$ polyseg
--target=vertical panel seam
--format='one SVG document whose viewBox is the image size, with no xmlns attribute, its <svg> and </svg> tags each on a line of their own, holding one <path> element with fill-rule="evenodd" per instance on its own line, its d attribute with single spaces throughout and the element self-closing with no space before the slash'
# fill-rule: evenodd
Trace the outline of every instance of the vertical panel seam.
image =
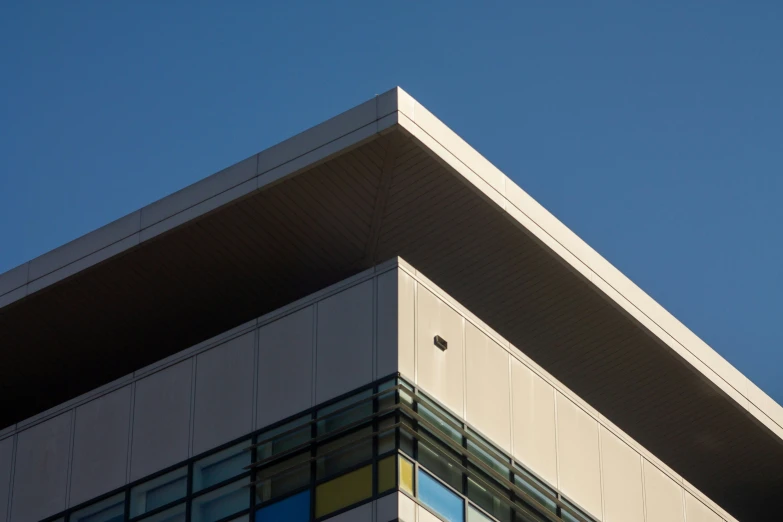
<svg viewBox="0 0 783 522">
<path fill-rule="evenodd" d="M 189 426 L 188 449 L 188 458 L 193 456 L 195 425 L 195 412 L 196 392 L 197 364 L 198 356 L 196 355 L 191 358 L 191 385 L 189 407 Z"/>
<path fill-rule="evenodd" d="M 640 460 L 641 477 L 642 489 L 643 511 L 643 520 L 646 522 L 648 518 L 647 507 L 647 496 L 645 474 L 645 460 L 642 455 L 637 453 Z"/>
<path fill-rule="evenodd" d="M 413 278 L 413 294 L 414 322 L 413 326 L 414 334 L 414 340 L 413 344 L 414 352 L 414 376 L 413 374 L 414 384 L 418 385 L 419 383 L 418 377 L 419 363 L 419 348 L 418 344 L 419 336 L 419 301 L 418 296 L 419 294 L 418 289 L 419 283 L 417 279 Z"/>
<path fill-rule="evenodd" d="M 508 411 L 509 419 L 509 443 L 510 455 L 514 457 L 514 439 L 513 396 L 513 380 L 512 367 L 513 361 L 511 355 L 506 352 L 507 358 L 509 390 L 508 388 L 509 397 L 509 413 Z"/>
<path fill-rule="evenodd" d="M 605 505 L 606 501 L 604 477 L 604 469 L 603 444 L 602 445 L 603 437 L 601 424 L 596 421 L 596 427 L 598 431 L 598 445 L 599 467 L 599 492 L 601 496 L 601 519 L 607 522 L 606 511 L 606 507 Z"/>
<path fill-rule="evenodd" d="M 6 521 L 11 522 L 14 487 L 14 483 L 16 472 L 16 467 L 18 439 L 18 434 L 13 434 L 11 464 L 10 477 L 8 489 L 8 504 L 6 510 Z"/>
<path fill-rule="evenodd" d="M 465 317 L 457 311 L 460 318 L 462 341 L 462 377 L 461 375 L 462 383 L 462 418 L 467 420 L 467 356 L 466 358 L 467 347 L 466 330 L 467 330 Z M 436 296 L 439 301 L 443 302 L 444 301 Z"/>
<path fill-rule="evenodd" d="M 687 501 L 687 497 L 685 493 L 685 489 L 682 485 L 678 485 L 681 491 L 682 500 L 683 518 L 684 521 L 687 522 L 688 517 L 687 516 L 687 507 L 686 503 Z"/>
<path fill-rule="evenodd" d="M 316 301 L 313 305 L 312 341 L 311 352 L 312 364 L 312 377 L 311 400 L 311 407 L 315 406 L 317 398 L 317 358 L 318 352 L 317 348 L 318 326 L 318 314 L 320 301 Z"/>
<path fill-rule="evenodd" d="M 256 328 L 254 331 L 254 346 L 253 369 L 253 395 L 252 402 L 251 425 L 253 430 L 258 429 L 258 414 L 259 402 L 258 398 L 259 392 L 259 376 L 260 354 L 260 328 Z"/>
<path fill-rule="evenodd" d="M 130 483 L 131 479 L 132 454 L 133 440 L 133 432 L 135 416 L 135 404 L 136 382 L 134 381 L 130 383 L 131 389 L 130 408 L 129 417 L 128 440 L 126 470 L 126 484 Z"/>
<path fill-rule="evenodd" d="M 373 276 L 372 283 L 372 357 L 371 380 L 374 381 L 378 378 L 378 370 L 377 366 L 378 362 L 378 310 L 378 278 L 377 274 Z"/>
<path fill-rule="evenodd" d="M 555 436 L 556 451 L 555 455 L 556 459 L 556 482 L 558 491 L 562 491 L 561 481 L 560 462 L 559 428 L 558 405 L 557 397 L 558 391 L 552 386 L 553 393 L 554 405 Z"/>
<path fill-rule="evenodd" d="M 75 427 L 76 408 L 72 408 L 70 412 L 69 442 L 69 450 L 66 477 L 65 500 L 65 505 L 63 509 L 69 508 L 70 503 L 70 498 L 71 480 L 73 457 L 74 449 Z"/>
</svg>

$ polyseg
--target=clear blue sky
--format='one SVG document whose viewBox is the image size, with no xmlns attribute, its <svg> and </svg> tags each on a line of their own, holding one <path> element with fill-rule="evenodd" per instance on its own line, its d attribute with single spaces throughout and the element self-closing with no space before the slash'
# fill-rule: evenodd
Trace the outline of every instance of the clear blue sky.
<svg viewBox="0 0 783 522">
<path fill-rule="evenodd" d="M 262 8 L 262 2 L 124 2 L 4 2 L 0 9 L 0 273 L 273 144 L 396 85 L 402 86 L 768 393 L 783 403 L 783 6 L 780 1 L 733 2 L 720 1 L 576 2 L 557 8 L 550 2 L 473 2 L 481 8 L 450 2 L 275 2 L 284 6 Z"/>
</svg>

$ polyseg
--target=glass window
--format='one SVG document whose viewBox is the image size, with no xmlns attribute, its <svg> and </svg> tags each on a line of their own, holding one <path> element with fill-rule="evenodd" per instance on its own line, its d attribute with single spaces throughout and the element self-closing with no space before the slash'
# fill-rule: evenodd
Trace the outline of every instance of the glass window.
<svg viewBox="0 0 783 522">
<path fill-rule="evenodd" d="M 121 494 L 105 499 L 73 513 L 70 516 L 70 520 L 74 522 L 119 522 L 123 520 L 124 516 L 124 507 L 125 493 Z"/>
<path fill-rule="evenodd" d="M 391 380 L 380 384 L 378 387 L 379 395 L 377 399 L 378 403 L 378 411 L 382 412 L 384 411 L 391 410 L 394 406 L 396 402 L 396 390 L 393 390 L 387 393 L 382 393 L 383 391 L 396 386 L 396 380 Z"/>
<path fill-rule="evenodd" d="M 378 492 L 379 494 L 395 488 L 397 484 L 396 462 L 397 460 L 397 456 L 390 456 L 383 459 L 378 462 Z"/>
<path fill-rule="evenodd" d="M 315 517 L 321 517 L 371 497 L 372 493 L 372 466 L 369 465 L 319 485 L 316 488 Z"/>
<path fill-rule="evenodd" d="M 403 457 L 399 457 L 400 475 L 400 489 L 413 496 L 415 495 L 414 491 L 414 467 L 413 463 Z"/>
<path fill-rule="evenodd" d="M 143 522 L 185 522 L 186 516 L 186 506 L 184 502 L 179 505 L 142 519 Z"/>
<path fill-rule="evenodd" d="M 499 487 L 495 490 L 485 483 L 480 483 L 472 478 L 468 478 L 468 498 L 501 522 L 511 522 L 511 508 L 509 499 L 500 496 L 504 490 Z"/>
<path fill-rule="evenodd" d="M 250 504 L 250 493 L 248 490 L 249 478 L 246 478 L 222 487 L 195 498 L 192 502 L 191 515 L 192 522 L 213 522 L 248 508 Z"/>
<path fill-rule="evenodd" d="M 571 514 L 565 509 L 561 510 L 561 515 L 562 519 L 568 522 L 581 522 L 584 520 L 592 520 L 591 518 L 583 514 L 581 519 Z M 574 512 L 579 513 L 583 512 L 573 504 L 565 499 L 562 499 L 563 503 Z"/>
<path fill-rule="evenodd" d="M 409 430 L 401 427 L 399 428 L 400 438 L 400 450 L 412 457 L 414 456 L 414 441 L 413 436 Z M 401 424 L 407 426 L 410 430 L 414 430 L 414 422 L 408 417 L 402 414 L 401 419 Z"/>
<path fill-rule="evenodd" d="M 317 450 L 317 479 L 326 478 L 372 458 L 372 427 L 369 426 L 360 430 L 319 446 Z"/>
<path fill-rule="evenodd" d="M 492 522 L 492 520 L 477 509 L 470 505 L 468 505 L 468 509 L 467 522 Z"/>
<path fill-rule="evenodd" d="M 503 457 L 498 455 L 489 453 L 473 441 L 468 440 L 467 447 L 469 452 L 491 468 L 496 471 L 508 480 L 510 477 L 508 464 L 504 463 L 504 460 L 498 460 Z"/>
<path fill-rule="evenodd" d="M 329 433 L 371 416 L 373 412 L 373 404 L 371 400 L 365 400 L 373 395 L 372 390 L 367 390 L 353 396 L 321 409 L 317 413 L 317 417 L 329 416 L 325 419 L 318 421 L 318 435 Z M 364 401 L 352 408 L 347 407 L 360 401 Z M 339 411 L 341 413 L 333 413 Z"/>
<path fill-rule="evenodd" d="M 391 428 L 396 422 L 395 416 L 393 416 L 382 419 L 378 423 L 378 454 L 382 454 L 395 449 L 395 430 Z"/>
<path fill-rule="evenodd" d="M 257 460 L 261 461 L 276 455 L 280 454 L 307 443 L 311 440 L 311 418 L 309 415 L 301 417 L 258 436 L 259 445 L 257 448 Z"/>
<path fill-rule="evenodd" d="M 443 480 L 452 487 L 458 491 L 462 491 L 462 472 L 457 466 L 459 459 L 455 453 L 444 447 L 432 445 L 419 440 L 418 447 L 418 455 L 420 464 L 422 465 L 435 475 Z"/>
<path fill-rule="evenodd" d="M 433 402 L 422 396 L 419 397 L 421 401 L 418 406 L 418 412 L 426 421 L 430 423 L 442 433 L 438 433 L 439 437 L 444 435 L 455 441 L 458 445 L 462 445 L 462 434 L 448 422 L 441 417 L 444 417 L 455 425 L 461 425 L 461 422 L 445 410 Z M 440 416 L 436 415 L 436 412 L 440 413 Z"/>
<path fill-rule="evenodd" d="M 240 474 L 245 471 L 244 467 L 249 465 L 251 461 L 251 453 L 248 448 L 250 441 L 245 441 L 237 445 L 209 456 L 195 463 L 193 467 L 193 491 L 196 492 L 229 479 Z"/>
<path fill-rule="evenodd" d="M 419 498 L 422 504 L 429 508 L 449 522 L 464 522 L 464 502 L 461 498 L 432 476 L 420 469 L 417 477 Z"/>
<path fill-rule="evenodd" d="M 255 516 L 255 522 L 309 522 L 310 518 L 310 491 L 308 490 L 292 496 L 275 503 L 265 506 L 257 510 Z"/>
<path fill-rule="evenodd" d="M 282 462 L 264 468 L 257 472 L 256 496 L 259 502 L 265 502 L 292 492 L 310 484 L 310 453 L 306 452 L 287 459 Z"/>
<path fill-rule="evenodd" d="M 556 493 L 550 488 L 524 470 L 517 466 L 514 467 L 515 474 L 514 479 L 515 486 L 528 495 L 541 506 L 539 509 L 543 508 L 551 513 L 556 513 L 557 509 L 557 505 L 552 497 L 556 497 Z M 546 495 L 541 489 L 550 493 L 551 497 Z M 533 485 L 539 485 L 538 489 Z"/>
<path fill-rule="evenodd" d="M 187 467 L 183 467 L 172 472 L 168 473 L 132 488 L 130 496 L 130 517 L 137 516 L 175 501 L 185 496 L 187 488 Z"/>
</svg>

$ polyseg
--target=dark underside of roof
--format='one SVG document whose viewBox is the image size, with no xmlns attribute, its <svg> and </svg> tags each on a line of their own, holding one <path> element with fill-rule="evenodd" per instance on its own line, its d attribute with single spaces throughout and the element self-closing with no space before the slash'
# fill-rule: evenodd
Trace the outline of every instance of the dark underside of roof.
<svg viewBox="0 0 783 522">
<path fill-rule="evenodd" d="M 392 257 L 403 257 L 685 478 L 741 520 L 777 519 L 779 492 L 783 490 L 783 448 L 779 440 L 550 251 L 447 168 L 412 138 L 396 130 L 202 217 L 0 310 L 0 428 L 19 421 Z"/>
</svg>

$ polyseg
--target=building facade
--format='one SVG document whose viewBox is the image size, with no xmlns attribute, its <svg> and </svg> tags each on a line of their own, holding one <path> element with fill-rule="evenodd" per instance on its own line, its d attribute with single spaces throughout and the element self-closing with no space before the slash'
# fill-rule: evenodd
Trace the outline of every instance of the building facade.
<svg viewBox="0 0 783 522">
<path fill-rule="evenodd" d="M 705 522 L 776 519 L 776 493 L 783 483 L 783 410 L 400 89 L 396 89 L 124 218 L 0 276 L 0 338 L 4 347 L 2 417 L 0 436 L 0 522 L 226 522 L 231 521 L 446 522 L 526 521 Z"/>
</svg>

